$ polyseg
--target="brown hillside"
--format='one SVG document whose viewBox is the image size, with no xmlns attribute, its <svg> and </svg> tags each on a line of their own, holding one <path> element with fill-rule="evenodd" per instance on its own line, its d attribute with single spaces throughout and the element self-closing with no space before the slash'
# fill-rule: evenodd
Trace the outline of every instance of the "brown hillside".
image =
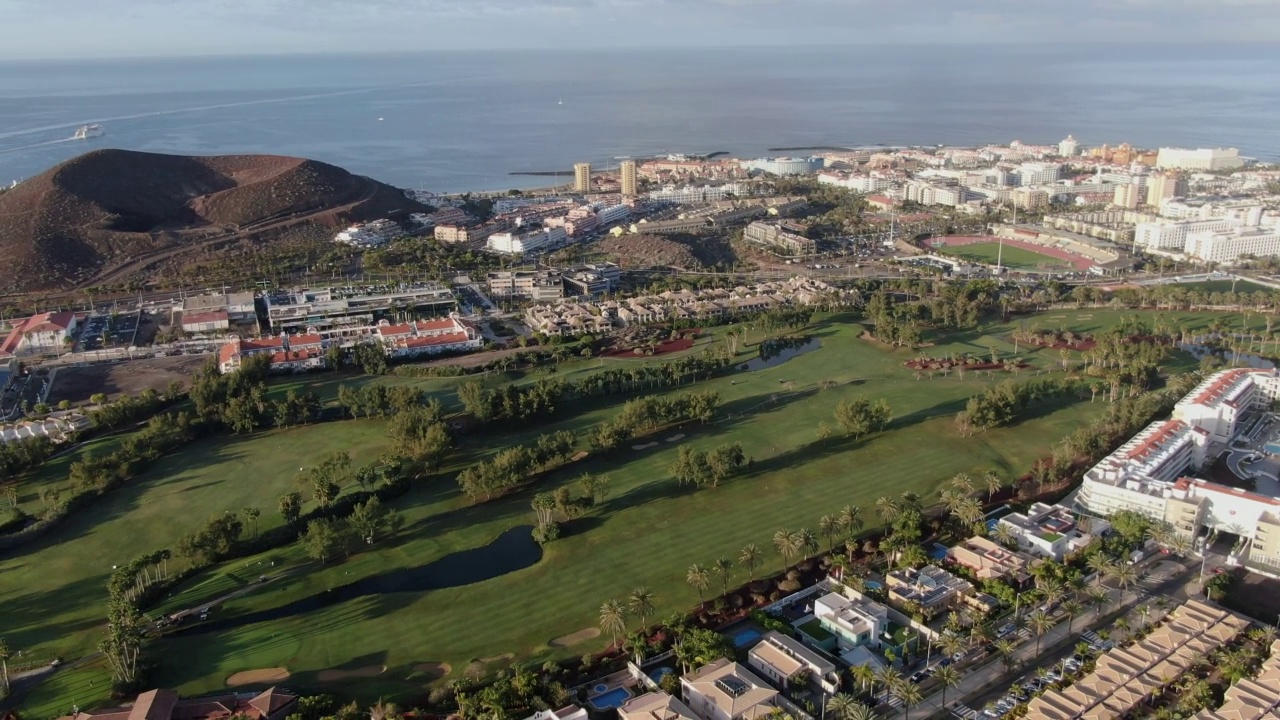
<svg viewBox="0 0 1280 720">
<path fill-rule="evenodd" d="M 13 292 L 70 287 L 91 282 L 95 274 L 112 266 L 207 239 L 254 232 L 286 220 L 304 219 L 331 225 L 348 221 L 398 215 L 425 209 L 395 189 L 322 162 L 275 156 L 188 157 L 105 149 L 77 157 L 0 194 L 0 253 L 9 271 L 0 276 L 0 291 Z"/>
<path fill-rule="evenodd" d="M 627 268 L 674 267 L 693 270 L 700 269 L 722 263 L 733 263 L 736 257 L 725 238 L 675 235 L 667 236 L 640 234 L 615 237 L 607 237 L 598 243 L 595 249 L 606 254 L 612 260 Z"/>
</svg>

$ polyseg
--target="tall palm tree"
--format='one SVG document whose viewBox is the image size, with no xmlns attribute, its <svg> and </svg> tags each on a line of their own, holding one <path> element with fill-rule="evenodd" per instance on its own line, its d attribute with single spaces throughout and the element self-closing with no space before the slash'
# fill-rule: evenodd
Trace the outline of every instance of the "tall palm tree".
<svg viewBox="0 0 1280 720">
<path fill-rule="evenodd" d="M 742 550 L 739 556 L 739 563 L 748 569 L 749 575 L 749 580 L 754 580 L 754 570 L 758 567 L 760 560 L 760 552 L 758 548 L 755 544 L 747 544 Z"/>
<path fill-rule="evenodd" d="M 1095 573 L 1095 582 L 1100 584 L 1104 577 L 1108 576 L 1115 564 L 1109 557 L 1099 552 L 1089 557 L 1087 561 L 1087 566 L 1091 571 Z"/>
<path fill-rule="evenodd" d="M 818 532 L 829 542 L 829 552 L 834 551 L 834 539 L 840 532 L 839 522 L 837 518 L 831 515 L 824 515 L 819 519 L 818 528 Z"/>
<path fill-rule="evenodd" d="M 1015 546 L 1017 542 L 1017 538 L 1013 532 L 1007 524 L 1000 522 L 996 526 L 993 532 L 993 536 L 996 542 L 1003 546 L 1011 548 Z"/>
<path fill-rule="evenodd" d="M 1003 481 L 999 474 L 992 469 L 983 474 L 983 479 L 988 495 L 988 504 L 992 504 L 994 496 L 1003 486 Z"/>
<path fill-rule="evenodd" d="M 878 720 L 878 717 L 873 707 L 867 705 L 859 704 L 845 720 Z"/>
<path fill-rule="evenodd" d="M 1054 622 L 1046 612 L 1040 609 L 1038 609 L 1028 615 L 1027 620 L 1028 625 L 1036 635 L 1037 640 L 1036 649 L 1036 654 L 1039 655 L 1042 638 L 1045 633 L 1054 626 Z"/>
<path fill-rule="evenodd" d="M 1127 591 L 1128 587 L 1139 580 L 1139 574 L 1137 568 L 1130 564 L 1120 563 L 1113 566 L 1110 577 L 1114 578 L 1122 591 Z"/>
<path fill-rule="evenodd" d="M 776 531 L 773 537 L 773 544 L 776 550 L 783 560 L 783 573 L 786 573 L 790 565 L 791 561 L 799 553 L 798 537 L 796 533 L 783 529 Z"/>
<path fill-rule="evenodd" d="M 965 473 L 959 473 L 952 478 L 951 483 L 956 492 L 962 495 L 967 496 L 971 495 L 974 491 L 974 483 L 972 477 Z"/>
<path fill-rule="evenodd" d="M 687 582 L 697 590 L 701 604 L 705 602 L 703 593 L 709 587 L 709 578 L 710 572 L 705 566 L 695 563 L 689 567 L 686 578 Z"/>
<path fill-rule="evenodd" d="M 647 626 L 646 620 L 654 613 L 654 593 L 646 587 L 641 586 L 634 589 L 629 596 L 628 601 L 630 611 L 639 617 L 641 630 Z"/>
<path fill-rule="evenodd" d="M 1012 671 L 1017 663 L 1015 655 L 1016 647 L 1012 641 L 1006 638 L 999 640 L 995 643 L 995 650 L 1005 668 L 1006 674 Z"/>
<path fill-rule="evenodd" d="M 1069 619 L 1068 633 L 1069 637 L 1073 632 L 1073 628 L 1074 618 L 1080 614 L 1083 610 L 1082 604 L 1074 598 L 1069 598 L 1063 603 L 1062 607 L 1063 611 L 1067 614 Z"/>
<path fill-rule="evenodd" d="M 894 687 L 903 682 L 903 676 L 898 670 L 890 665 L 886 665 L 877 671 L 877 679 L 886 692 L 891 692 Z"/>
<path fill-rule="evenodd" d="M 819 542 L 817 536 L 810 530 L 806 528 L 802 528 L 796 531 L 796 535 L 795 542 L 801 557 L 808 557 L 817 553 L 819 549 Z"/>
<path fill-rule="evenodd" d="M 602 604 L 599 613 L 599 623 L 602 631 L 611 634 L 613 645 L 617 646 L 617 638 L 619 634 L 625 631 L 626 621 L 626 612 L 622 603 L 615 599 L 611 599 Z"/>
<path fill-rule="evenodd" d="M 924 698 L 920 687 L 914 683 L 908 682 L 899 682 L 895 687 L 891 689 L 891 694 L 902 702 L 904 711 L 903 717 L 905 719 L 909 717 L 910 709 L 922 702 Z"/>
<path fill-rule="evenodd" d="M 901 514 L 901 509 L 897 501 L 890 497 L 882 497 L 877 500 L 875 504 L 877 512 L 886 524 L 891 524 Z"/>
<path fill-rule="evenodd" d="M 1146 604 L 1142 604 L 1136 608 L 1140 619 L 1140 627 L 1145 627 L 1147 623 L 1147 619 L 1152 610 L 1150 605 Z"/>
<path fill-rule="evenodd" d="M 0 692 L 0 697 L 4 697 L 8 695 L 10 690 L 10 682 L 7 667 L 7 661 L 11 656 L 11 650 L 4 638 L 0 636 Z"/>
<path fill-rule="evenodd" d="M 839 522 L 841 528 L 850 539 L 863 529 L 864 523 L 861 508 L 856 505 L 846 505 L 841 510 L 839 514 Z"/>
<path fill-rule="evenodd" d="M 1087 591 L 1085 602 L 1089 605 L 1093 606 L 1095 611 L 1095 618 L 1099 617 L 1103 609 L 1109 601 L 1109 594 L 1105 588 L 1098 586 L 1094 586 Z"/>
<path fill-rule="evenodd" d="M 935 671 L 934 676 L 939 682 L 941 686 L 941 703 L 944 708 L 946 707 L 946 695 L 948 688 L 953 688 L 958 686 L 962 679 L 962 675 L 958 669 L 952 665 L 947 665 Z"/>
<path fill-rule="evenodd" d="M 393 703 L 386 703 L 381 697 L 377 702 L 369 708 L 368 715 L 370 720 L 394 720 L 400 716 L 399 708 Z"/>
<path fill-rule="evenodd" d="M 877 679 L 876 673 L 872 666 L 864 664 L 851 667 L 849 673 L 856 683 L 857 682 L 861 690 L 865 693 L 871 694 Z"/>
<path fill-rule="evenodd" d="M 715 572 L 720 578 L 722 582 L 722 595 L 727 595 L 727 584 L 731 576 L 734 565 L 733 561 L 727 557 L 721 557 L 715 561 L 713 568 Z"/>
</svg>

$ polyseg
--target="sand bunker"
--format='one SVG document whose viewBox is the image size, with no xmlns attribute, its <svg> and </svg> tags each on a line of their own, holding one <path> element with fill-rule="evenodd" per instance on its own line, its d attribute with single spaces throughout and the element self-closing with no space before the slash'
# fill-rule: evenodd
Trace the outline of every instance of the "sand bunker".
<svg viewBox="0 0 1280 720">
<path fill-rule="evenodd" d="M 321 682 L 336 682 L 356 678 L 367 678 L 374 677 L 386 671 L 386 666 L 382 665 L 372 665 L 348 670 L 328 669 L 320 671 L 317 675 L 317 680 Z"/>
<path fill-rule="evenodd" d="M 432 680 L 441 678 L 446 676 L 452 672 L 452 667 L 447 663 L 427 662 L 415 665 L 414 670 L 422 673 Z"/>
<path fill-rule="evenodd" d="M 581 460 L 585 458 L 589 455 L 589 451 L 579 451 L 572 456 L 571 461 L 576 462 Z"/>
<path fill-rule="evenodd" d="M 508 653 L 502 654 L 479 659 L 481 663 L 490 664 L 500 662 L 507 662 L 513 660 L 515 657 L 514 653 Z"/>
<path fill-rule="evenodd" d="M 677 434 L 666 439 L 668 443 L 672 442 L 676 442 L 684 438 L 686 434 L 680 433 Z"/>
<path fill-rule="evenodd" d="M 238 672 L 228 677 L 225 683 L 229 686 L 235 686 L 278 683 L 287 680 L 291 675 L 285 667 L 276 667 Z"/>
<path fill-rule="evenodd" d="M 597 628 L 591 627 L 556 638 L 550 641 L 549 645 L 554 648 L 562 648 L 569 647 L 574 645 L 599 636 L 601 631 Z"/>
<path fill-rule="evenodd" d="M 655 441 L 644 444 L 632 446 L 633 450 L 643 450 L 658 446 L 660 444 Z"/>
</svg>

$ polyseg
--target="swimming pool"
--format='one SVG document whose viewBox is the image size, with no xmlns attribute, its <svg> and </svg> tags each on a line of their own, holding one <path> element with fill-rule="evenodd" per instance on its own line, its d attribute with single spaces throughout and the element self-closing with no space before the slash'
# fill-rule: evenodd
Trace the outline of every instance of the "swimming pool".
<svg viewBox="0 0 1280 720">
<path fill-rule="evenodd" d="M 615 709 L 622 706 L 630 699 L 631 695 L 630 690 L 620 687 L 607 692 L 596 695 L 589 699 L 590 704 L 597 710 Z"/>
<path fill-rule="evenodd" d="M 882 588 L 882 585 L 879 581 L 869 580 L 864 583 L 866 590 L 878 590 Z"/>
<path fill-rule="evenodd" d="M 741 648 L 754 642 L 762 637 L 762 633 L 758 630 L 754 628 L 748 628 L 737 632 L 732 635 L 732 640 L 736 648 Z"/>
<path fill-rule="evenodd" d="M 1274 442 L 1269 442 L 1264 445 L 1264 450 L 1269 453 L 1275 455 L 1280 455 L 1280 443 Z"/>
<path fill-rule="evenodd" d="M 660 683 L 665 676 L 670 674 L 675 671 L 672 667 L 662 666 L 652 670 L 647 673 L 650 679 L 651 679 L 656 683 Z"/>
</svg>

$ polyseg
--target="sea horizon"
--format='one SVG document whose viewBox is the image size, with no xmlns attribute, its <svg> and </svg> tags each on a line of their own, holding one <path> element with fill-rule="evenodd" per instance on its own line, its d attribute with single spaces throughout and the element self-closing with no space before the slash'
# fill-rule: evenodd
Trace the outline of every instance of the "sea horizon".
<svg viewBox="0 0 1280 720">
<path fill-rule="evenodd" d="M 606 168 L 618 158 L 718 152 L 755 158 L 779 147 L 974 144 L 1011 142 L 1054 143 L 1071 133 L 1085 145 L 1129 143 L 1142 146 L 1230 146 L 1264 162 L 1280 159 L 1273 119 L 1280 111 L 1280 43 L 1210 44 L 1191 61 L 1183 46 L 1027 45 L 993 47 L 959 44 L 910 46 L 871 44 L 842 47 L 679 48 L 590 50 L 439 51 L 22 61 L 23 73 L 0 73 L 0 183 L 30 177 L 83 152 L 104 147 L 192 155 L 263 153 L 312 158 L 403 187 L 449 192 L 546 186 L 548 178 L 509 173 L 564 171 L 580 160 Z M 69 140 L 76 126 L 102 123 L 105 136 L 85 141 Z"/>
</svg>

